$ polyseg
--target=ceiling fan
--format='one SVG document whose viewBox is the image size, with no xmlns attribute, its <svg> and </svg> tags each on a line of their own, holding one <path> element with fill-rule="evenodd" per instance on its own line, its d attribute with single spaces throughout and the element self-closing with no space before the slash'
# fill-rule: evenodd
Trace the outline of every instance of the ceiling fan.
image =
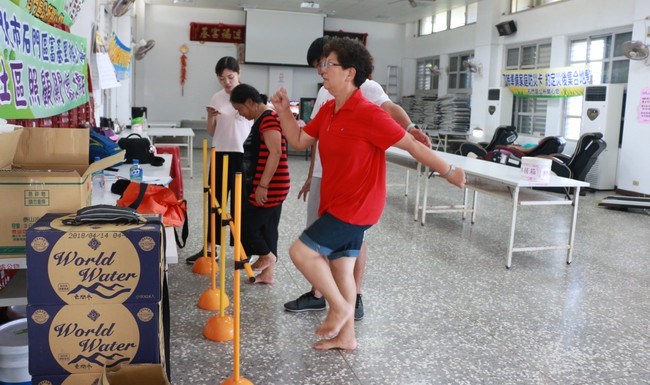
<svg viewBox="0 0 650 385">
<path fill-rule="evenodd" d="M 389 4 L 394 4 L 403 1 L 407 1 L 410 6 L 413 7 L 417 7 L 419 3 L 426 3 L 424 2 L 432 3 L 436 1 L 436 0 L 395 0 L 388 3 Z"/>
<path fill-rule="evenodd" d="M 624 56 L 632 60 L 643 60 L 647 59 L 650 55 L 650 49 L 647 45 L 640 41 L 627 41 L 622 44 L 621 50 Z"/>
</svg>

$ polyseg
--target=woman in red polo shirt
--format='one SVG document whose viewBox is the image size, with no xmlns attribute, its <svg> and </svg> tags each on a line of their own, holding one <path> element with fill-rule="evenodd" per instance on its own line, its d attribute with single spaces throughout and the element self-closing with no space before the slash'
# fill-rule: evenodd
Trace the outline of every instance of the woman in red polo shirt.
<svg viewBox="0 0 650 385">
<path fill-rule="evenodd" d="M 361 43 L 347 38 L 334 38 L 324 49 L 325 60 L 321 62 L 323 85 L 335 98 L 322 106 L 316 117 L 300 130 L 289 109 L 289 98 L 284 88 L 273 96 L 272 101 L 280 118 L 283 133 L 294 149 L 305 149 L 318 139 L 323 171 L 319 212 L 320 218 L 303 232 L 290 248 L 292 261 L 318 291 L 322 291 L 331 307 L 325 320 L 316 330 L 316 334 L 324 338 L 313 345 L 317 349 L 355 349 L 357 345 L 353 318 L 356 290 L 353 274 L 354 262 L 362 242 L 365 230 L 378 222 L 384 207 L 386 192 L 386 169 L 385 150 L 392 146 L 408 151 L 415 159 L 426 165 L 456 186 L 463 187 L 465 182 L 465 171 L 447 163 L 429 148 L 415 140 L 384 111 L 364 98 L 359 88 L 373 71 L 371 55 Z"/>
</svg>

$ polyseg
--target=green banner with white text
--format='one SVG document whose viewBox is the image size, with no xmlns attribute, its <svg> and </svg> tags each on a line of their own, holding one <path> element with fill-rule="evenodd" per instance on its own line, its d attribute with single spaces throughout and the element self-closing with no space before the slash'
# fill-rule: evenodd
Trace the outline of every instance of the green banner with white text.
<svg viewBox="0 0 650 385">
<path fill-rule="evenodd" d="M 87 103 L 89 99 L 87 66 L 86 39 L 52 27 L 44 23 L 10 1 L 1 1 L 0 6 L 0 117 L 7 119 L 31 119 L 53 116 Z"/>
</svg>

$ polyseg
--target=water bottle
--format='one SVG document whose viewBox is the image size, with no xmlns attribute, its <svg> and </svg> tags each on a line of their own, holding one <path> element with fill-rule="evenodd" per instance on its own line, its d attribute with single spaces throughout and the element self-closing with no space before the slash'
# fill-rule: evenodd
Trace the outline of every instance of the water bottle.
<svg viewBox="0 0 650 385">
<path fill-rule="evenodd" d="M 130 168 L 130 180 L 136 182 L 141 183 L 143 179 L 143 171 L 139 163 L 139 159 L 133 159 L 133 164 Z"/>
<path fill-rule="evenodd" d="M 97 171 L 92 174 L 92 189 L 95 191 L 103 191 L 105 186 L 105 179 L 104 170 L 103 169 Z M 96 162 L 100 160 L 100 157 L 96 156 L 93 161 Z"/>
</svg>

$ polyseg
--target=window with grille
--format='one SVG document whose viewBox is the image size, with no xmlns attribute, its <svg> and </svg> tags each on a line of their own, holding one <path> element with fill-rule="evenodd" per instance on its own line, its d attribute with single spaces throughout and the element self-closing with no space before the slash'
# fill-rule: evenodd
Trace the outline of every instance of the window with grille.
<svg viewBox="0 0 650 385">
<path fill-rule="evenodd" d="M 548 100 L 543 98 L 532 98 L 515 96 L 513 102 L 513 124 L 519 133 L 528 135 L 545 136 L 546 118 Z M 539 43 L 510 48 L 507 50 L 506 63 L 506 69 L 527 69 L 546 68 L 550 67 L 551 43 Z"/>
<path fill-rule="evenodd" d="M 569 49 L 569 65 L 573 67 L 582 67 L 587 66 L 592 72 L 592 84 L 628 83 L 629 59 L 622 55 L 622 43 L 632 39 L 632 32 L 621 32 L 572 40 Z M 564 105 L 564 120 L 563 135 L 570 140 L 579 140 L 582 117 L 582 107 L 583 97 L 567 98 Z"/>
<path fill-rule="evenodd" d="M 439 57 L 418 60 L 416 66 L 417 70 L 416 77 L 416 91 L 425 91 L 417 93 L 437 94 L 439 81 L 439 77 L 434 70 L 439 68 L 440 62 Z"/>
<path fill-rule="evenodd" d="M 449 93 L 471 93 L 471 73 L 463 66 L 463 62 L 473 59 L 473 53 L 465 53 L 456 55 L 450 56 L 449 60 L 448 75 L 448 89 Z"/>
</svg>

